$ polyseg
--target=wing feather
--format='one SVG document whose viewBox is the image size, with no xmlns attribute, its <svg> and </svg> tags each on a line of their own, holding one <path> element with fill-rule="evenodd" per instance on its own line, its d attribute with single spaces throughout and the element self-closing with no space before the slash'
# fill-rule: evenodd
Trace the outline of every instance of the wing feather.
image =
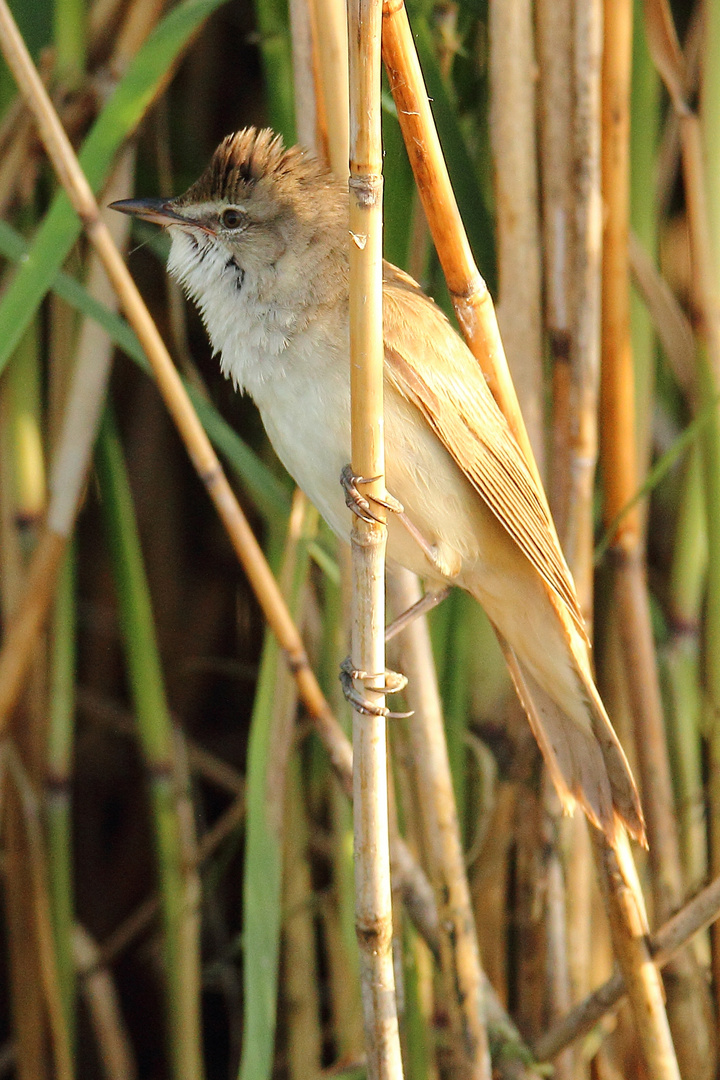
<svg viewBox="0 0 720 1080">
<path fill-rule="evenodd" d="M 553 524 L 521 452 L 488 387 L 478 363 L 438 307 L 420 289 L 413 279 L 389 264 L 385 265 L 385 331 L 387 376 L 397 390 L 420 411 L 483 500 L 507 530 L 551 591 L 560 600 L 584 638 L 586 634 L 572 577 L 560 549 Z M 407 347 L 410 340 L 418 344 L 412 350 Z"/>
</svg>

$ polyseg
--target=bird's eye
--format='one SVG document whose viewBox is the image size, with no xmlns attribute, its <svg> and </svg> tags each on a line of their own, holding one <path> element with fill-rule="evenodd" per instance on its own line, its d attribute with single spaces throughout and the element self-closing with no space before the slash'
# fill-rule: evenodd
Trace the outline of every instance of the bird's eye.
<svg viewBox="0 0 720 1080">
<path fill-rule="evenodd" d="M 221 213 L 220 220 L 224 228 L 232 230 L 238 228 L 243 222 L 244 216 L 238 209 L 228 208 Z"/>
</svg>

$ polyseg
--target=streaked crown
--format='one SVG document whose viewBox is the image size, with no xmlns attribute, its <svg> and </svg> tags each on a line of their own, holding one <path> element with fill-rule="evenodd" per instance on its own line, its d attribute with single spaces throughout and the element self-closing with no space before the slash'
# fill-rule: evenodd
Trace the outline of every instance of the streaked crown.
<svg viewBox="0 0 720 1080">
<path fill-rule="evenodd" d="M 263 180 L 270 180 L 276 195 L 289 194 L 308 184 L 328 186 L 335 186 L 336 182 L 329 171 L 309 152 L 298 146 L 286 149 L 281 137 L 271 130 L 249 127 L 227 136 L 216 150 L 207 168 L 197 181 L 181 196 L 173 201 L 176 207 L 223 201 L 241 204 Z"/>
</svg>

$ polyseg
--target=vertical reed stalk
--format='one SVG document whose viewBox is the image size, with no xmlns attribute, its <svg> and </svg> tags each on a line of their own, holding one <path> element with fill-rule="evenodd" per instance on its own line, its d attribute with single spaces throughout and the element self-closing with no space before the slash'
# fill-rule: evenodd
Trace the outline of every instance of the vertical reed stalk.
<svg viewBox="0 0 720 1080">
<path fill-rule="evenodd" d="M 104 965 L 99 949 L 88 933 L 78 925 L 75 929 L 73 942 L 75 963 L 104 1070 L 106 1080 L 136 1080 L 137 1072 L 128 1033 L 124 1025 L 116 988 L 109 972 Z"/>
<path fill-rule="evenodd" d="M 692 264 L 693 297 L 699 305 L 709 364 L 698 354 L 698 384 L 701 404 L 715 400 L 720 384 L 720 308 L 716 301 L 718 279 L 713 264 L 720 266 L 709 240 L 711 226 L 708 194 L 712 187 L 705 179 L 700 123 L 687 104 L 690 78 L 678 41 L 669 5 L 663 0 L 646 0 L 645 7 L 647 37 L 653 59 L 667 87 L 673 106 L 679 117 L 681 151 Z M 713 1072 L 714 1042 L 712 1026 L 707 1021 L 707 990 L 698 972 L 692 967 L 693 956 L 686 949 L 674 963 L 668 985 L 669 999 L 684 1071 L 703 1075 L 703 1068 Z M 720 544 L 720 521 L 718 487 L 720 460 L 717 424 L 709 424 L 705 431 L 704 444 L 709 563 L 706 626 L 707 687 L 709 700 L 719 701 L 717 694 L 720 652 L 711 643 L 720 626 L 720 572 L 713 554 Z M 663 858 L 664 879 L 654 874 L 656 887 L 665 890 L 664 902 L 670 901 L 670 911 L 682 903 L 682 891 L 671 891 L 680 878 L 680 854 L 669 851 L 678 862 L 675 868 L 670 858 Z M 668 856 L 667 843 L 677 846 L 674 815 L 670 811 L 661 821 L 664 852 Z M 660 796 L 665 804 L 665 780 L 661 773 Z M 660 917 L 669 910 L 660 903 L 657 910 Z M 713 746 L 711 742 L 711 778 L 713 774 Z M 653 835 L 649 829 L 652 855 Z"/>
<path fill-rule="evenodd" d="M 289 11 L 293 64 L 294 99 L 298 142 L 303 146 L 313 149 L 320 159 L 326 158 L 327 154 L 322 152 L 328 142 L 317 52 L 317 26 L 313 4 L 304 0 L 290 0 Z"/>
<path fill-rule="evenodd" d="M 552 480 L 549 491 L 553 513 L 570 567 L 573 563 L 563 537 L 568 515 L 570 392 L 570 329 L 572 294 L 573 229 L 572 224 L 572 171 L 573 155 L 572 32 L 573 24 L 571 0 L 539 0 L 537 7 L 537 41 L 539 72 L 538 99 L 540 126 L 539 137 L 542 207 L 542 248 L 544 256 L 545 319 L 552 362 L 554 423 L 550 473 Z"/>
<path fill-rule="evenodd" d="M 615 955 L 624 977 L 638 1033 L 641 1051 L 649 1076 L 654 1080 L 681 1080 L 664 1006 L 664 998 L 660 976 L 650 957 L 647 941 L 649 931 L 638 880 L 632 861 L 627 837 L 623 836 L 618 849 L 611 849 L 597 832 L 594 837 L 601 876 L 606 892 L 607 907 Z"/>
<path fill-rule="evenodd" d="M 568 484 L 566 499 L 568 516 L 563 528 L 563 546 L 575 580 L 584 617 L 591 630 L 593 622 L 593 499 L 598 440 L 597 431 L 597 409 L 600 363 L 602 214 L 600 150 L 600 123 L 602 32 L 602 0 L 573 0 L 573 161 L 571 275 L 570 343 L 571 383 L 570 398 Z"/>
<path fill-rule="evenodd" d="M 603 195 L 606 211 L 603 241 L 602 362 L 601 411 L 603 428 L 602 451 L 605 521 L 611 524 L 633 496 L 637 483 L 637 454 L 634 383 L 631 341 L 628 247 L 629 225 L 629 110 L 632 45 L 632 3 L 628 0 L 608 0 L 605 5 L 602 129 L 603 145 Z M 616 563 L 615 587 L 619 630 L 624 649 L 627 684 L 631 695 L 648 830 L 656 915 L 661 917 L 681 904 L 682 890 L 677 832 L 641 542 L 641 516 L 637 503 L 624 517 L 612 540 Z M 642 958 L 643 943 L 632 941 L 638 930 L 628 923 L 631 939 L 619 946 L 621 927 L 610 920 L 619 959 L 635 960 L 649 974 L 643 986 L 638 976 L 630 998 L 645 1057 L 654 1077 L 680 1075 L 665 1015 L 661 982 Z M 677 1013 L 678 1034 L 683 1026 Z M 681 977 L 691 979 L 689 969 Z"/>
<path fill-rule="evenodd" d="M 419 617 L 403 631 L 399 649 L 402 669 L 408 677 L 407 703 L 416 712 L 409 724 L 410 768 L 416 773 L 422 823 L 421 833 L 438 904 L 440 953 L 444 1003 L 450 1017 L 453 1074 L 465 1080 L 489 1080 L 491 1070 L 484 1016 L 483 985 L 480 962 L 443 725 L 442 712 L 426 620 Z M 393 606 L 398 613 L 407 610 L 421 597 L 417 579 L 406 571 L 394 571 L 390 583 Z"/>
<path fill-rule="evenodd" d="M 592 223 L 585 211 L 589 192 L 599 183 L 591 141 L 585 144 L 581 134 L 596 136 L 598 125 L 581 126 L 574 116 L 577 106 L 593 102 L 592 93 L 574 94 L 574 81 L 589 91 L 598 80 L 598 62 L 573 66 L 576 49 L 591 54 L 593 21 L 579 19 L 573 42 L 573 0 L 540 0 L 537 11 L 537 34 L 540 75 L 539 92 L 545 306 L 545 320 L 552 364 L 553 419 L 549 469 L 551 506 L 562 546 L 576 585 L 580 607 L 588 620 L 592 614 L 591 536 L 592 531 L 591 485 L 577 487 L 577 482 L 594 475 L 596 411 L 588 408 L 596 396 L 597 368 L 579 348 L 578 320 L 597 309 L 598 256 L 594 253 L 588 266 L 587 227 Z M 571 997 L 583 997 L 591 987 L 590 956 L 591 951 L 593 870 L 588 825 L 578 816 L 559 825 L 567 848 L 564 861 L 566 901 L 567 975 Z M 581 1078 L 588 1070 L 575 1054 L 575 1076 Z M 578 190 L 574 191 L 576 153 L 586 168 L 577 170 Z M 572 1051 L 558 1066 L 565 1071 L 571 1067 Z M 579 435 L 590 440 L 590 448 L 581 446 Z"/>
<path fill-rule="evenodd" d="M 353 473 L 368 479 L 366 494 L 382 496 L 384 489 L 383 406 L 382 261 L 382 158 L 380 96 L 380 38 L 382 21 L 380 0 L 358 0 L 349 7 L 350 141 L 350 331 L 352 459 Z M 386 718 L 355 711 L 353 721 L 356 912 L 369 1080 L 398 1080 L 402 1075 L 392 953 L 392 921 L 389 858 L 386 744 Z M 385 663 L 384 634 L 384 564 L 386 536 L 385 522 L 365 522 L 356 516 L 351 533 L 353 588 L 352 611 L 352 654 L 355 667 L 371 676 L 360 683 L 371 705 L 382 706 Z"/>
<path fill-rule="evenodd" d="M 284 960 L 283 1001 L 287 1009 L 288 1069 L 290 1080 L 306 1080 L 319 1074 L 321 1070 L 322 1050 L 318 972 L 317 968 L 314 914 L 315 910 L 309 861 L 307 811 L 300 764 L 297 757 L 289 763 L 285 817 L 283 954 Z"/>
<path fill-rule="evenodd" d="M 346 5 L 340 0 L 308 0 L 310 6 L 314 5 L 317 23 L 318 51 L 328 142 L 329 164 L 335 174 L 344 178 L 347 174 L 349 136 L 348 125 L 348 46 Z"/>
<path fill-rule="evenodd" d="M 490 293 L 474 262 L 442 153 L 403 0 L 383 0 L 383 57 L 401 128 L 423 206 L 448 286 L 457 318 L 469 347 L 480 363 L 490 388 L 506 418 L 536 480 L 542 498 L 544 493 L 528 436 L 510 375 Z"/>
<path fill-rule="evenodd" d="M 32 953 L 17 957 L 21 965 L 37 964 L 38 990 L 46 1014 L 38 1031 L 33 1033 L 34 1042 L 39 1043 L 35 1062 L 25 1058 L 20 1043 L 17 1061 L 17 1075 L 31 1077 L 37 1080 L 46 1075 L 61 1080 L 73 1080 L 74 1071 L 69 1032 L 65 1019 L 53 939 L 52 924 L 47 883 L 46 856 L 43 839 L 39 807 L 35 790 L 14 744 L 9 740 L 3 745 L 2 779 L 4 784 L 8 775 L 12 782 L 11 790 L 17 794 L 17 808 L 25 841 L 22 868 L 28 888 L 22 900 L 22 908 L 33 927 Z M 20 1031 L 33 1018 L 16 1015 L 15 1019 Z M 49 1034 L 49 1046 L 44 1040 Z"/>
<path fill-rule="evenodd" d="M 498 245 L 499 321 L 511 371 L 537 463 L 543 474 L 545 447 L 541 305 L 541 257 L 536 140 L 535 63 L 532 12 L 527 0 L 493 0 L 489 8 L 491 103 L 490 119 Z M 544 957 L 543 976 L 518 980 L 520 986 L 528 989 L 537 1030 L 546 1028 L 549 1016 L 557 1017 L 569 1008 L 564 876 L 559 854 L 560 809 L 556 795 L 545 775 L 539 804 L 545 818 L 541 842 L 532 827 L 519 830 L 517 846 L 528 844 L 530 851 L 518 855 L 518 873 L 527 872 L 533 879 L 525 889 L 519 881 L 518 902 L 528 898 L 530 909 L 517 914 L 522 926 L 536 925 L 536 947 L 521 950 L 520 965 Z M 541 915 L 538 919 L 530 911 L 538 912 L 537 891 L 545 898 Z M 560 1073 L 568 1076 L 565 1059 L 557 1065 Z M 556 232 L 562 229 L 562 219 L 553 222 Z M 556 235 L 555 256 L 563 238 Z M 537 850 L 542 845 L 542 859 L 537 858 Z M 536 748 L 532 756 L 540 758 Z"/>
<path fill-rule="evenodd" d="M 540 226 L 538 212 L 535 79 L 535 52 L 531 4 L 526 0 L 492 0 L 489 6 L 491 108 L 490 121 L 497 233 L 499 294 L 498 319 L 512 376 L 536 461 L 542 475 L 545 456 L 544 440 L 545 434 L 542 358 Z"/>
</svg>

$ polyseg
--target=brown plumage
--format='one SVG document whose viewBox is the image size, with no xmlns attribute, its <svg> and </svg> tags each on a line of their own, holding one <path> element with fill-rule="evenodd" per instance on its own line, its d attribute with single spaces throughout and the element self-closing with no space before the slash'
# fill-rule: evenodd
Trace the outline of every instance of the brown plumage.
<svg viewBox="0 0 720 1080">
<path fill-rule="evenodd" d="M 495 628 L 520 697 L 563 804 L 569 812 L 577 801 L 590 819 L 615 845 L 621 823 L 642 843 L 645 839 L 642 811 L 629 766 L 593 683 L 586 635 L 574 587 L 543 498 L 474 358 L 438 307 L 407 274 L 386 263 L 384 285 L 386 483 L 430 548 L 429 558 L 392 514 L 388 522 L 388 557 L 414 570 L 435 586 L 450 582 L 468 590 L 483 606 Z M 204 175 L 181 197 L 167 203 L 132 201 L 119 207 L 168 226 L 173 241 L 168 267 L 198 304 L 224 372 L 254 398 L 278 456 L 338 534 L 348 538 L 350 522 L 337 477 L 350 456 L 348 328 L 348 189 L 298 147 L 287 150 L 272 132 L 244 129 L 222 142 Z"/>
</svg>

